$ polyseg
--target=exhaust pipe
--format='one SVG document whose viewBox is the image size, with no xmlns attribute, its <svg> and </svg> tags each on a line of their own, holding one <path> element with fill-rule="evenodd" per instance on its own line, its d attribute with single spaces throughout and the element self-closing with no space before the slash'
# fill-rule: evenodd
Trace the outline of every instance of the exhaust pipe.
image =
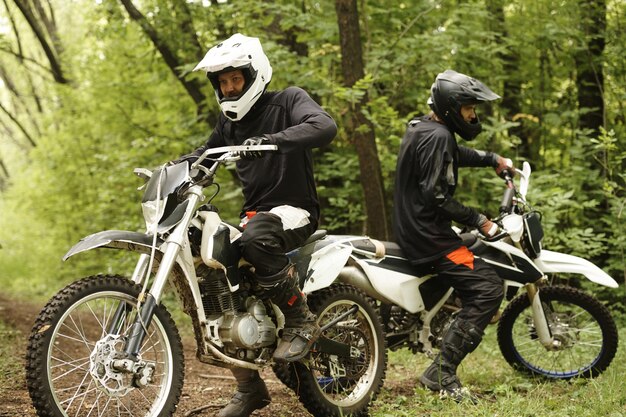
<svg viewBox="0 0 626 417">
<path fill-rule="evenodd" d="M 344 266 L 338 276 L 339 281 L 353 286 L 361 290 L 371 297 L 384 303 L 393 304 L 392 302 L 376 291 L 367 277 L 359 268 L 352 266 Z"/>
</svg>

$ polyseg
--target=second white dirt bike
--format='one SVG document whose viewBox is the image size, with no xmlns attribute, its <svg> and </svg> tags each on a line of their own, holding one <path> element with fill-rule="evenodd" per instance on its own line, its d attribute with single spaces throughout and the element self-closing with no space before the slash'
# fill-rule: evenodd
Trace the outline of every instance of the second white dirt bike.
<svg viewBox="0 0 626 417">
<path fill-rule="evenodd" d="M 497 338 L 501 352 L 508 363 L 518 370 L 551 379 L 565 379 L 597 376 L 607 368 L 615 356 L 618 344 L 618 335 L 615 323 L 608 309 L 592 295 L 570 286 L 552 285 L 548 277 L 552 274 L 580 274 L 595 284 L 614 288 L 618 286 L 615 280 L 589 261 L 578 257 L 542 249 L 543 232 L 540 214 L 532 209 L 526 200 L 531 170 L 527 162 L 519 172 L 520 182 L 518 190 L 510 177 L 505 178 L 507 186 L 501 205 L 499 218 L 493 220 L 500 225 L 502 232 L 489 240 L 476 233 L 459 233 L 465 245 L 475 254 L 493 267 L 502 280 L 508 302 L 498 321 Z M 432 275 L 420 276 L 413 268 L 397 244 L 356 236 L 334 236 L 337 242 L 351 249 L 350 257 L 337 279 L 361 289 L 380 302 L 388 346 L 392 350 L 404 347 L 433 356 L 460 307 L 453 288 L 443 285 Z"/>
<path fill-rule="evenodd" d="M 498 320 L 497 339 L 502 354 L 509 364 L 520 371 L 550 379 L 587 378 L 597 376 L 607 368 L 615 356 L 618 343 L 617 327 L 608 309 L 592 295 L 570 286 L 550 285 L 549 274 L 581 274 L 595 284 L 616 288 L 616 281 L 589 261 L 578 257 L 542 249 L 541 244 L 543 233 L 540 214 L 532 209 L 526 200 L 531 171 L 529 163 L 525 163 L 519 172 L 520 186 L 516 188 L 509 175 L 506 179 L 507 187 L 502 200 L 499 217 L 493 220 L 501 226 L 502 232 L 489 240 L 476 233 L 459 233 L 465 244 L 478 257 L 490 264 L 501 278 L 508 303 Z M 461 307 L 453 288 L 441 284 L 434 275 L 419 275 L 406 258 L 397 244 L 392 242 L 382 242 L 362 236 L 332 236 L 352 251 L 350 258 L 337 279 L 361 289 L 373 298 L 379 301 L 386 333 L 388 347 L 393 350 L 405 347 L 416 353 L 420 352 L 433 357 L 440 346 L 444 335 Z"/>
</svg>

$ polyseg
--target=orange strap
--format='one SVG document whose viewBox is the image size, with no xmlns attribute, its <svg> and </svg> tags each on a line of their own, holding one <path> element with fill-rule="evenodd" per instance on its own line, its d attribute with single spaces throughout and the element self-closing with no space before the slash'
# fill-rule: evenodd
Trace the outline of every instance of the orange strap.
<svg viewBox="0 0 626 417">
<path fill-rule="evenodd" d="M 474 268 L 474 254 L 465 246 L 461 246 L 461 247 L 450 253 L 446 255 L 447 259 L 448 259 L 452 262 L 457 265 L 464 265 L 473 270 Z"/>
</svg>

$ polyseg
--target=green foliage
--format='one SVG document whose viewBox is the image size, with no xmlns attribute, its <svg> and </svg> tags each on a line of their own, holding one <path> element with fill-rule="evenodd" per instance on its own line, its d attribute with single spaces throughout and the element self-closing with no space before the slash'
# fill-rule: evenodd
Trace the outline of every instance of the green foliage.
<svg viewBox="0 0 626 417">
<path fill-rule="evenodd" d="M 0 102 L 37 142 L 33 149 L 17 125 L 0 111 L 0 160 L 6 164 L 9 177 L 0 169 L 0 281 L 8 291 L 43 294 L 80 275 L 132 269 L 134 257 L 105 251 L 79 256 L 64 263 L 59 259 L 80 237 L 104 229 L 142 230 L 137 179 L 131 174 L 134 166 L 154 167 L 190 151 L 205 140 L 211 127 L 203 119 L 214 120 L 218 110 L 211 87 L 202 74 L 190 72 L 205 49 L 237 31 L 260 37 L 274 69 L 272 90 L 296 84 L 309 92 L 339 123 L 339 135 L 328 148 L 315 151 L 316 171 L 322 210 L 321 226 L 335 233 L 363 233 L 365 209 L 354 145 L 345 128 L 355 102 L 367 94 L 368 100 L 362 111 L 374 128 L 387 199 L 392 201 L 396 154 L 408 119 L 428 112 L 428 91 L 437 73 L 449 67 L 473 75 L 519 105 L 515 114 L 509 114 L 501 102 L 479 108 L 485 132 L 467 146 L 491 150 L 514 159 L 517 165 L 528 159 L 534 171 L 529 200 L 544 216 L 547 248 L 590 258 L 617 279 L 626 283 L 624 216 L 625 197 L 626 78 L 624 17 L 626 6 L 622 1 L 608 0 L 603 62 L 605 127 L 599 134 L 578 129 L 580 116 L 594 109 L 577 108 L 576 54 L 585 53 L 590 36 L 580 30 L 585 11 L 580 2 L 569 0 L 560 3 L 488 0 L 454 1 L 450 0 L 358 1 L 365 76 L 349 89 L 343 83 L 335 1 L 330 0 L 293 2 L 289 0 L 246 2 L 235 0 L 224 2 L 149 0 L 134 3 L 181 63 L 178 74 L 202 84 L 207 101 L 201 113 L 139 25 L 130 19 L 119 1 L 79 1 L 53 3 L 62 55 L 60 60 L 71 84 L 55 84 L 47 74 L 39 45 L 12 2 L 8 2 L 28 61 L 3 52 Z M 457 199 L 494 215 L 501 195 L 501 183 L 489 169 L 462 170 Z M 235 222 L 241 203 L 240 187 L 226 171 L 219 179 L 223 191 L 215 200 L 225 218 Z M 0 37 L 0 48 L 17 50 L 16 33 L 4 31 Z"/>
<path fill-rule="evenodd" d="M 316 165 L 318 190 L 321 206 L 324 213 L 320 227 L 332 231 L 344 231 L 348 233 L 358 234 L 362 233 L 363 210 L 362 203 L 362 195 L 355 192 L 355 185 L 359 183 L 359 176 L 358 163 L 351 153 L 346 149 L 338 148 L 331 152 L 325 152 L 320 154 Z"/>
</svg>

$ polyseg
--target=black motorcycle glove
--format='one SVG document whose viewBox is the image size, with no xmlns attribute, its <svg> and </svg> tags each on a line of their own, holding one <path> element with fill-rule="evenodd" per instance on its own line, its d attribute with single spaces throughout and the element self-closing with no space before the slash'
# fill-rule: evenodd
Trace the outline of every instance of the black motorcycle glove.
<svg viewBox="0 0 626 417">
<path fill-rule="evenodd" d="M 271 144 L 271 140 L 261 136 L 249 138 L 243 141 L 242 146 L 251 146 Z M 239 156 L 243 159 L 247 160 L 251 160 L 261 158 L 265 153 L 261 151 L 239 151 Z"/>
<path fill-rule="evenodd" d="M 492 165 L 494 168 L 498 176 L 504 179 L 507 175 L 512 178 L 515 177 L 515 172 L 516 174 L 515 168 L 511 159 L 505 158 L 497 154 L 493 153 L 493 161 Z"/>
</svg>

